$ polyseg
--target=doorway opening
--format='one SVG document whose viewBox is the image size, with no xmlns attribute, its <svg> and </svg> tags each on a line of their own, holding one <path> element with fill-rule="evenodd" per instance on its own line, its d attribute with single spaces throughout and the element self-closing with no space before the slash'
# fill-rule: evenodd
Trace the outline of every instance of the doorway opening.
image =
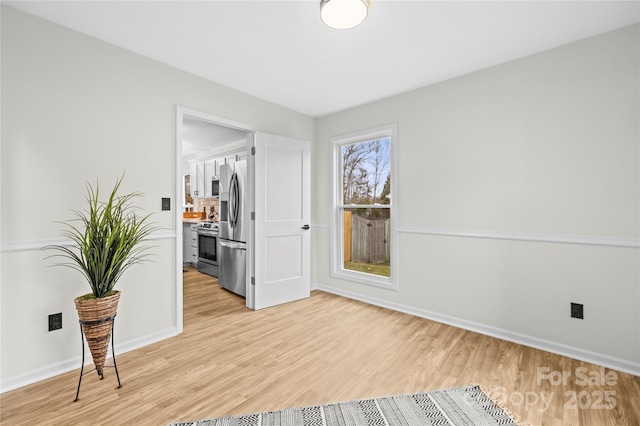
<svg viewBox="0 0 640 426">
<path fill-rule="evenodd" d="M 176 279 L 176 328 L 178 333 L 183 332 L 183 272 L 185 264 L 197 264 L 198 248 L 191 245 L 191 223 L 206 222 L 217 225 L 223 212 L 223 196 L 218 185 L 222 176 L 234 167 L 232 163 L 249 160 L 254 131 L 251 126 L 202 112 L 178 106 L 176 112 L 176 171 L 175 175 L 176 189 Z M 215 274 L 214 270 L 213 262 L 209 262 L 207 273 Z M 248 187 L 246 192 L 251 194 L 252 188 Z M 185 222 L 185 217 L 189 218 L 188 223 Z"/>
</svg>

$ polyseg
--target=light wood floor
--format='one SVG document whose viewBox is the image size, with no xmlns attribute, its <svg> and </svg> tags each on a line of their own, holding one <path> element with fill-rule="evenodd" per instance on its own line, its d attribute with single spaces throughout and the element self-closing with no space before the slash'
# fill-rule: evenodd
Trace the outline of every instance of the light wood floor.
<svg viewBox="0 0 640 426">
<path fill-rule="evenodd" d="M 487 391 L 505 399 L 504 405 L 523 420 L 533 425 L 637 425 L 640 417 L 640 378 L 614 371 L 617 383 L 603 386 L 576 384 L 576 369 L 583 366 L 590 376 L 601 371 L 599 367 L 570 359 L 318 291 L 314 292 L 310 299 L 256 312 L 244 309 L 244 300 L 222 289 L 209 277 L 190 270 L 185 274 L 184 295 L 185 309 L 183 334 L 147 347 L 116 356 L 123 387 L 119 389 L 112 369 L 107 369 L 103 382 L 94 374 L 84 376 L 79 402 L 73 403 L 79 372 L 75 371 L 3 394 L 0 399 L 1 425 L 163 425 L 173 421 L 188 420 L 437 389 L 480 383 Z M 537 383 L 538 367 L 548 367 L 551 374 L 572 373 L 565 384 Z M 598 407 L 608 402 L 616 407 L 612 409 Z M 542 392 L 549 405 L 539 399 Z"/>
</svg>

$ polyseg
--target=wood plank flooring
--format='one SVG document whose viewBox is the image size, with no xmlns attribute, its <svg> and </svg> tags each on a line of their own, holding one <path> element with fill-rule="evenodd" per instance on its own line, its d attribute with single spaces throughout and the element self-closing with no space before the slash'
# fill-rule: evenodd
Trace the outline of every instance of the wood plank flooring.
<svg viewBox="0 0 640 426">
<path fill-rule="evenodd" d="M 113 369 L 107 369 L 104 381 L 92 374 L 84 377 L 79 402 L 73 402 L 79 371 L 71 372 L 3 394 L 0 398 L 1 425 L 163 425 L 172 422 L 358 399 L 477 384 L 503 400 L 505 406 L 523 421 L 533 425 L 623 425 L 636 426 L 640 417 L 640 378 L 609 370 L 609 385 L 582 384 L 576 374 L 578 368 L 584 368 L 584 375 L 593 378 L 603 370 L 597 366 L 318 291 L 313 292 L 310 299 L 256 312 L 247 310 L 242 299 L 220 288 L 214 279 L 189 268 L 184 279 L 184 334 L 119 356 L 117 360 L 123 387 L 119 390 Z M 545 368 L 551 380 L 542 380 L 538 368 Z M 555 381 L 563 372 L 571 372 L 571 378 Z"/>
</svg>

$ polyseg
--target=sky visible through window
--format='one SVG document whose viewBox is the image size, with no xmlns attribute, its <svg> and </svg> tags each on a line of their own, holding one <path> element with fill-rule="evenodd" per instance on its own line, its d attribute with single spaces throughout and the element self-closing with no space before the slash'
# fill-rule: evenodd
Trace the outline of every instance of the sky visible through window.
<svg viewBox="0 0 640 426">
<path fill-rule="evenodd" d="M 390 204 L 391 197 L 390 190 L 390 137 L 344 145 L 342 145 L 343 204 L 347 205 L 354 204 L 362 205 L 383 204 Z"/>
</svg>

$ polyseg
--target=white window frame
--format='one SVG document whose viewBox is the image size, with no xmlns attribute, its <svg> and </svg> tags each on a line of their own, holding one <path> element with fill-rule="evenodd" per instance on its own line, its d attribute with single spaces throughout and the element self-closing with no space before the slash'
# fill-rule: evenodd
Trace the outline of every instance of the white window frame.
<svg viewBox="0 0 640 426">
<path fill-rule="evenodd" d="M 398 246 L 396 229 L 398 198 L 396 169 L 397 154 L 397 124 L 391 124 L 379 127 L 337 136 L 330 139 L 331 158 L 333 159 L 332 170 L 332 180 L 331 206 L 332 210 L 331 219 L 331 277 L 392 290 L 398 291 Z M 342 147 L 346 145 L 389 137 L 391 141 L 390 146 L 391 197 L 390 204 L 390 252 L 391 276 L 387 277 L 344 269 L 343 249 L 344 245 L 342 214 L 343 210 L 342 177 Z"/>
</svg>

